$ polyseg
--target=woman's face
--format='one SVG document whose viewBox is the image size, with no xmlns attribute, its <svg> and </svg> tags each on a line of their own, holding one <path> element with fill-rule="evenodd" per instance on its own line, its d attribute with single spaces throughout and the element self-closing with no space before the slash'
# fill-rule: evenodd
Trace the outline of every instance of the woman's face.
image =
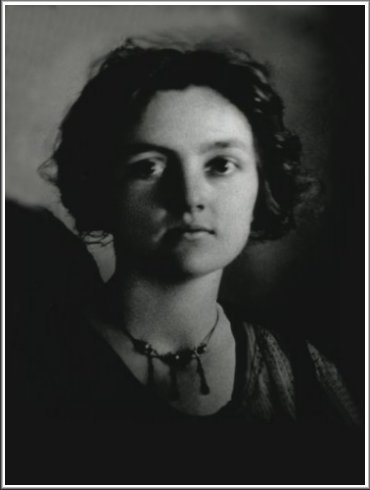
<svg viewBox="0 0 370 490">
<path fill-rule="evenodd" d="M 118 220 L 115 230 L 115 246 L 118 266 L 122 260 L 131 267 L 157 274 L 171 274 L 182 277 L 197 277 L 221 270 L 241 252 L 247 241 L 258 189 L 257 160 L 251 128 L 246 118 L 239 109 L 218 93 L 210 88 L 192 86 L 184 90 L 174 90 L 159 92 L 154 95 L 138 123 L 124 142 L 124 155 L 119 177 L 121 184 L 118 200 Z"/>
</svg>

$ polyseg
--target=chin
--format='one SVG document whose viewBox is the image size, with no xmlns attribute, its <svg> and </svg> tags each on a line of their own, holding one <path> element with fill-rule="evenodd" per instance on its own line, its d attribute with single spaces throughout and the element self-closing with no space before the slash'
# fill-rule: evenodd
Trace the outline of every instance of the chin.
<svg viewBox="0 0 370 490">
<path fill-rule="evenodd" d="M 135 267 L 143 274 L 157 281 L 175 280 L 178 281 L 199 278 L 217 272 L 222 272 L 225 267 L 235 260 L 243 248 L 241 245 L 228 250 L 214 250 L 210 249 L 195 253 L 188 250 L 177 250 L 170 253 L 157 253 L 141 254 L 131 261 L 131 265 L 136 264 Z"/>
<path fill-rule="evenodd" d="M 190 258 L 184 259 L 184 258 L 173 260 L 168 263 L 168 268 L 173 274 L 186 279 L 197 278 L 218 272 L 222 272 L 225 267 L 231 262 L 233 261 L 234 257 L 230 258 L 230 260 L 224 259 L 224 260 L 208 256 L 201 258 Z"/>
<path fill-rule="evenodd" d="M 160 281 L 174 281 L 179 282 L 202 277 L 221 270 L 228 264 L 221 263 L 217 261 L 204 260 L 182 260 L 178 258 L 170 258 L 166 257 L 159 260 L 149 261 L 144 260 L 140 261 L 139 269 L 147 276 Z"/>
</svg>

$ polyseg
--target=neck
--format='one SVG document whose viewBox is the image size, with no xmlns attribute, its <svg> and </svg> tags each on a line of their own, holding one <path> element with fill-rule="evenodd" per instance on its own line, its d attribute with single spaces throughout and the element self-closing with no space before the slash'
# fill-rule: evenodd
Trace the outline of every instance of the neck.
<svg viewBox="0 0 370 490">
<path fill-rule="evenodd" d="M 146 341 L 159 351 L 173 351 L 182 348 L 194 347 L 199 344 L 211 329 L 217 319 L 217 297 L 221 279 L 222 271 L 217 271 L 205 276 L 171 284 L 158 282 L 144 278 L 132 272 L 115 275 L 107 286 L 108 290 L 108 305 L 121 326 L 126 329 L 135 337 Z"/>
</svg>

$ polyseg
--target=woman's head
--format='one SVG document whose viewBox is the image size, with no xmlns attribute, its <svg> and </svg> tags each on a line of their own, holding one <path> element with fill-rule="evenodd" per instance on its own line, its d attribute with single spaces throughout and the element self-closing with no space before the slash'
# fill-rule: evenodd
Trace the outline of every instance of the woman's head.
<svg viewBox="0 0 370 490">
<path fill-rule="evenodd" d="M 123 157 L 117 176 L 120 191 L 117 199 L 114 235 L 118 268 L 128 262 L 144 272 L 159 272 L 161 277 L 167 272 L 173 277 L 194 277 L 221 270 L 238 256 L 247 241 L 258 189 L 257 158 L 252 131 L 248 121 L 238 108 L 217 92 L 207 87 L 190 86 L 185 89 L 158 91 L 151 99 L 140 119 L 130 132 L 122 138 Z"/>
<path fill-rule="evenodd" d="M 253 136 L 259 185 L 251 230 L 253 238 L 261 240 L 280 237 L 293 226 L 293 209 L 298 200 L 297 181 L 300 147 L 298 138 L 292 135 L 284 126 L 282 101 L 270 85 L 266 68 L 253 60 L 247 53 L 239 49 L 223 48 L 206 45 L 187 45 L 172 43 L 143 43 L 130 40 L 107 56 L 96 65 L 93 75 L 63 121 L 57 146 L 53 156 L 58 168 L 57 183 L 60 189 L 63 202 L 75 218 L 77 229 L 85 235 L 95 232 L 114 233 L 117 222 L 117 200 L 122 192 L 118 175 L 125 153 L 124 141 L 139 124 L 145 111 L 158 94 L 186 91 L 191 87 L 205 88 L 220 96 L 224 102 L 232 105 L 244 116 Z"/>
</svg>

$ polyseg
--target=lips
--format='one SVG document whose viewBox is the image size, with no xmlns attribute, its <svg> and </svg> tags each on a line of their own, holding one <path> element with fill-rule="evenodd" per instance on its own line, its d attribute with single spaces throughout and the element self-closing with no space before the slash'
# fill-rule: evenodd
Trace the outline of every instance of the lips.
<svg viewBox="0 0 370 490">
<path fill-rule="evenodd" d="M 213 229 L 207 226 L 199 224 L 194 224 L 190 225 L 182 225 L 171 228 L 167 233 L 168 238 L 176 240 L 178 239 L 197 240 L 210 235 L 214 235 L 215 233 Z"/>
<path fill-rule="evenodd" d="M 182 226 L 176 227 L 172 230 L 179 232 L 180 233 L 194 233 L 203 232 L 211 234 L 214 234 L 214 232 L 211 228 L 201 225 L 185 225 L 187 226 Z"/>
</svg>

